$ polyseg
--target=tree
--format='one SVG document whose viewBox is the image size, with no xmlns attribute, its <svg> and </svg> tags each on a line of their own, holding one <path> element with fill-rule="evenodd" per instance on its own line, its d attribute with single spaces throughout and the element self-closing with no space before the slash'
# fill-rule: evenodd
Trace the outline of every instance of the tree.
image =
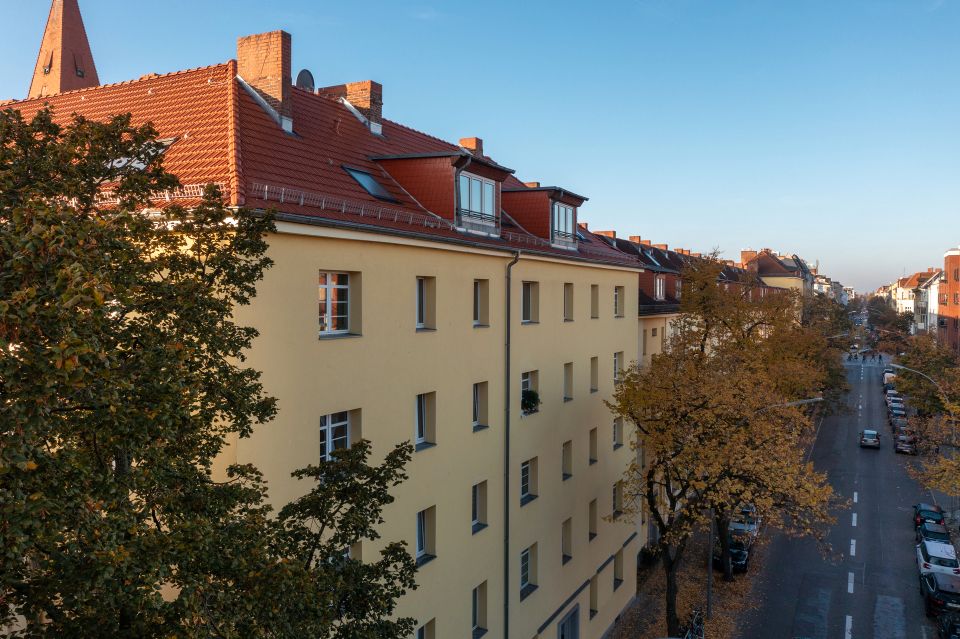
<svg viewBox="0 0 960 639">
<path fill-rule="evenodd" d="M 717 283 L 721 268 L 714 260 L 693 261 L 683 272 L 684 290 L 680 316 L 671 324 L 672 335 L 664 353 L 653 358 L 649 368 L 631 367 L 617 387 L 610 409 L 636 425 L 636 436 L 632 444 L 639 454 L 624 476 L 625 511 L 630 517 L 644 511 L 657 528 L 661 562 L 666 581 L 666 610 L 668 633 L 680 634 L 677 572 L 692 531 L 709 518 L 708 509 L 714 509 L 724 528 L 739 505 L 749 502 L 790 531 L 816 535 L 816 525 L 828 522 L 832 493 L 824 477 L 803 461 L 803 445 L 812 427 L 801 407 L 785 405 L 824 385 L 822 372 L 809 365 L 806 355 L 821 342 L 802 326 L 800 299 L 787 292 L 769 292 L 752 279 L 730 286 Z M 720 533 L 729 566 L 725 530 Z"/>
<path fill-rule="evenodd" d="M 929 334 L 921 334 L 908 337 L 904 342 L 903 354 L 899 358 L 899 363 L 908 368 L 920 371 L 934 379 L 942 378 L 948 370 L 960 366 L 956 356 L 949 348 L 939 343 L 935 337 Z M 919 416 L 928 417 L 945 412 L 943 400 L 936 386 L 924 377 L 905 369 L 897 369 L 897 389 L 909 398 L 911 406 L 917 409 Z"/>
<path fill-rule="evenodd" d="M 265 239 L 273 227 L 270 217 L 224 208 L 217 188 L 209 187 L 196 207 L 150 207 L 151 197 L 178 186 L 176 178 L 163 170 L 163 148 L 151 126 L 133 126 L 128 115 L 97 123 L 78 116 L 62 127 L 44 110 L 27 122 L 17 111 L 0 112 L 0 605 L 0 626 L 18 620 L 16 636 L 181 637 L 277 637 L 298 634 L 344 637 L 401 637 L 412 629 L 412 620 L 389 621 L 397 596 L 412 585 L 412 559 L 391 543 L 371 566 L 331 559 L 330 545 L 372 537 L 389 486 L 402 479 L 403 450 L 370 468 L 365 445 L 339 456 L 331 465 L 306 469 L 297 475 L 318 484 L 309 495 L 274 517 L 261 476 L 252 466 L 231 466 L 227 482 L 212 481 L 214 463 L 229 437 L 244 437 L 276 415 L 277 403 L 264 392 L 258 371 L 244 366 L 244 356 L 258 332 L 233 322 L 233 309 L 249 303 L 270 260 Z M 316 495 L 329 496 L 336 508 L 317 502 Z M 318 538 L 314 521 L 326 524 Z"/>
</svg>

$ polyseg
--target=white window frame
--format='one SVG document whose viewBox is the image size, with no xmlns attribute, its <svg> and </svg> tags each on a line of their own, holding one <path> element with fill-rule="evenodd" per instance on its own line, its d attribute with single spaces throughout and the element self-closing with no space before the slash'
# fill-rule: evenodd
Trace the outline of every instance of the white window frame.
<svg viewBox="0 0 960 639">
<path fill-rule="evenodd" d="M 531 556 L 530 548 L 526 548 L 521 552 L 520 563 L 520 586 L 521 590 L 530 585 L 530 570 Z"/>
<path fill-rule="evenodd" d="M 531 496 L 530 490 L 531 482 L 531 468 L 530 459 L 521 463 L 520 478 L 520 498 L 522 499 Z"/>
<path fill-rule="evenodd" d="M 477 326 L 481 324 L 481 292 L 482 286 L 480 280 L 474 280 L 473 285 L 473 325 Z"/>
<path fill-rule="evenodd" d="M 521 398 L 524 391 L 532 390 L 532 376 L 530 371 L 521 373 Z"/>
<path fill-rule="evenodd" d="M 419 394 L 416 396 L 415 407 L 415 444 L 421 444 L 427 442 L 427 421 L 428 415 L 427 398 L 427 394 Z"/>
<path fill-rule="evenodd" d="M 531 281 L 523 281 L 521 287 L 521 322 L 532 322 L 533 320 L 534 295 L 535 283 Z"/>
<path fill-rule="evenodd" d="M 480 484 L 473 484 L 471 491 L 471 525 L 476 527 L 480 522 L 479 518 L 480 504 Z"/>
<path fill-rule="evenodd" d="M 421 558 L 427 554 L 426 550 L 427 540 L 427 512 L 424 510 L 417 513 L 416 548 L 416 557 L 417 559 Z"/>
<path fill-rule="evenodd" d="M 665 299 L 665 284 L 666 278 L 662 275 L 655 275 L 655 289 L 654 296 L 656 300 L 661 301 Z"/>
<path fill-rule="evenodd" d="M 318 277 L 318 302 L 324 305 L 319 314 L 318 320 L 321 325 L 318 335 L 332 335 L 349 333 L 350 315 L 350 273 L 331 271 L 320 271 Z M 345 291 L 347 311 L 346 318 L 346 328 L 340 329 L 332 329 L 335 317 L 333 313 L 334 305 L 332 293 L 340 290 Z M 331 283 L 339 276 L 346 277 L 347 283 L 343 284 Z M 320 291 L 323 291 L 323 302 L 319 301 Z M 324 277 L 324 283 L 320 283 L 320 277 Z"/>
<path fill-rule="evenodd" d="M 576 231 L 575 227 L 576 207 L 571 206 L 560 202 L 554 202 L 551 221 L 551 241 L 563 244 L 574 244 L 576 241 Z"/>
<path fill-rule="evenodd" d="M 614 376 L 613 378 L 615 383 L 619 381 L 621 377 L 623 366 L 620 360 L 621 352 L 615 352 L 613 358 L 614 356 Z"/>
<path fill-rule="evenodd" d="M 472 425 L 475 427 L 480 425 L 480 383 L 474 383 L 472 393 Z"/>
<path fill-rule="evenodd" d="M 425 328 L 426 324 L 427 305 L 426 292 L 427 283 L 425 277 L 416 277 L 416 328 L 419 329 Z"/>
<path fill-rule="evenodd" d="M 458 212 L 466 217 L 470 218 L 470 222 L 496 226 L 497 214 L 497 197 L 500 184 L 494 180 L 461 170 L 459 174 L 458 192 L 459 190 Z M 480 210 L 474 210 L 473 205 L 473 192 L 475 188 L 480 188 Z M 492 195 L 492 200 L 487 213 L 487 199 Z M 466 194 L 464 190 L 464 181 L 466 181 Z"/>
<path fill-rule="evenodd" d="M 351 442 L 350 413 L 347 411 L 344 411 L 321 416 L 320 421 L 320 437 L 323 451 L 320 457 L 322 461 L 331 461 L 333 451 L 351 447 Z M 346 435 L 341 437 L 335 436 L 334 430 L 339 427 L 346 427 Z M 336 442 L 345 439 L 345 446 L 335 447 Z M 338 421 L 331 421 L 336 417 Z M 343 416 L 342 420 L 339 416 Z"/>
<path fill-rule="evenodd" d="M 620 308 L 620 289 L 617 285 L 614 288 L 614 317 L 621 317 Z"/>
</svg>

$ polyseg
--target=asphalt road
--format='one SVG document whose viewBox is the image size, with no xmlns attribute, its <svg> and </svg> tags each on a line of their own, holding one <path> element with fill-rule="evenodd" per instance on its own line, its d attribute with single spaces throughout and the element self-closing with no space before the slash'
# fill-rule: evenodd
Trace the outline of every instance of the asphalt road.
<svg viewBox="0 0 960 639">
<path fill-rule="evenodd" d="M 930 501 L 934 497 L 909 477 L 905 468 L 914 458 L 894 454 L 882 393 L 881 366 L 875 362 L 847 362 L 849 413 L 823 420 L 811 456 L 818 470 L 827 472 L 834 490 L 850 501 L 849 509 L 839 512 L 829 535 L 834 555 L 825 558 L 810 539 L 791 539 L 773 532 L 763 573 L 757 585 L 759 609 L 747 615 L 741 636 L 745 639 L 837 639 L 935 639 L 936 628 L 925 616 L 919 591 L 911 506 L 918 501 Z M 864 428 L 881 432 L 881 450 L 859 449 L 858 434 Z"/>
</svg>

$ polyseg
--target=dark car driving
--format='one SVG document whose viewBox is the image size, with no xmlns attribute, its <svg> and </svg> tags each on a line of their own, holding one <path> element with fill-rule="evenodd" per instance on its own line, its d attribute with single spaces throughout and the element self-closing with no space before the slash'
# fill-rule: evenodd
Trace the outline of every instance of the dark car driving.
<svg viewBox="0 0 960 639">
<path fill-rule="evenodd" d="M 924 540 L 936 541 L 946 543 L 951 543 L 951 537 L 949 531 L 945 526 L 931 522 L 925 521 L 917 527 L 916 534 L 916 541 L 918 543 Z"/>
<path fill-rule="evenodd" d="M 914 505 L 913 512 L 913 516 L 914 526 L 917 527 L 926 521 L 944 526 L 945 524 L 943 511 L 939 506 L 925 503 L 919 503 Z"/>
<path fill-rule="evenodd" d="M 960 611 L 960 577 L 941 573 L 932 572 L 920 576 L 920 589 L 925 601 L 925 611 L 928 616 L 935 616 L 947 612 Z"/>
</svg>

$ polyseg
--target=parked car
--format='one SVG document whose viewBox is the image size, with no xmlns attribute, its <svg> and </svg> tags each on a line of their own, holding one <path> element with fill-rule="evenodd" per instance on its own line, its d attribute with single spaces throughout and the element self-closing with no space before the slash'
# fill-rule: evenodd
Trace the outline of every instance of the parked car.
<svg viewBox="0 0 960 639">
<path fill-rule="evenodd" d="M 938 620 L 938 639 L 960 639 L 960 615 L 950 613 L 941 615 Z"/>
<path fill-rule="evenodd" d="M 895 453 L 902 454 L 917 455 L 918 452 L 915 440 L 909 436 L 901 435 L 896 437 L 894 448 Z"/>
<path fill-rule="evenodd" d="M 729 541 L 731 561 L 732 568 L 734 572 L 746 572 L 750 556 L 750 548 L 752 540 L 749 535 L 743 533 L 731 532 L 728 537 Z M 713 559 L 714 567 L 718 569 L 722 569 L 722 548 L 718 540 L 714 547 Z"/>
<path fill-rule="evenodd" d="M 891 429 L 895 435 L 899 433 L 900 430 L 909 426 L 909 424 L 906 418 L 891 418 L 890 421 Z"/>
<path fill-rule="evenodd" d="M 913 516 L 914 526 L 917 527 L 926 521 L 938 524 L 942 526 L 945 525 L 943 509 L 938 506 L 922 502 L 914 505 L 913 510 Z"/>
<path fill-rule="evenodd" d="M 859 444 L 861 448 L 867 447 L 880 449 L 880 433 L 874 430 L 862 430 L 859 435 Z"/>
<path fill-rule="evenodd" d="M 924 598 L 926 616 L 935 616 L 945 612 L 960 611 L 960 577 L 939 573 L 929 573 L 920 577 L 920 592 Z"/>
<path fill-rule="evenodd" d="M 741 505 L 736 514 L 731 518 L 730 527 L 731 534 L 744 534 L 754 540 L 759 534 L 760 527 L 762 523 L 762 518 L 757 515 L 755 506 L 751 504 Z"/>
<path fill-rule="evenodd" d="M 931 572 L 949 575 L 960 575 L 960 565 L 957 560 L 955 548 L 950 544 L 935 541 L 923 540 L 916 547 L 918 568 L 922 576 Z"/>
<path fill-rule="evenodd" d="M 945 543 L 951 543 L 951 537 L 949 531 L 945 526 L 931 522 L 925 521 L 918 526 L 916 532 L 916 539 L 917 543 L 926 540 L 937 541 Z"/>
<path fill-rule="evenodd" d="M 898 408 L 894 407 L 889 410 L 889 414 L 891 418 L 906 418 L 906 413 L 903 408 Z"/>
</svg>

